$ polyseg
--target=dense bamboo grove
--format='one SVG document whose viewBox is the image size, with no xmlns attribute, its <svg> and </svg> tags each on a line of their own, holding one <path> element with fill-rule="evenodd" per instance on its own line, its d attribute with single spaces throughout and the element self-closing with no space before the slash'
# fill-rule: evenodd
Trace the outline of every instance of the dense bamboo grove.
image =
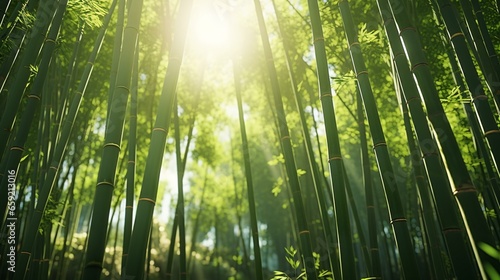
<svg viewBox="0 0 500 280">
<path fill-rule="evenodd" d="M 2 217 L 0 240 L 0 279 L 436 279 L 500 279 L 500 116 L 500 7 L 497 0 L 402 0 L 347 1 L 287 0 L 165 0 L 8 0 L 0 2 L 0 209 Z"/>
</svg>

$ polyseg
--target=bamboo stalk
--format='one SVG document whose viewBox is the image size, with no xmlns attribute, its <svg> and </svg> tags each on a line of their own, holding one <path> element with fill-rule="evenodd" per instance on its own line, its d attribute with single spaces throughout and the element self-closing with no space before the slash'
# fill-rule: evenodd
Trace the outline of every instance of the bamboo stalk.
<svg viewBox="0 0 500 280">
<path fill-rule="evenodd" d="M 177 28 L 169 55 L 169 62 L 157 111 L 157 116 L 151 137 L 151 141 L 146 162 L 142 187 L 139 200 L 137 206 L 137 213 L 132 233 L 129 255 L 127 262 L 126 269 L 122 274 L 127 277 L 136 277 L 141 278 L 143 273 L 142 268 L 145 260 L 146 246 L 152 222 L 152 218 L 157 195 L 159 176 L 166 144 L 166 140 L 176 96 L 176 88 L 179 76 L 180 66 L 181 66 L 192 4 L 192 0 L 182 2 L 179 8 L 179 13 L 177 17 Z"/>
<path fill-rule="evenodd" d="M 339 7 L 342 17 L 354 71 L 357 77 L 357 84 L 361 94 L 371 134 L 373 146 L 387 202 L 391 222 L 396 242 L 397 249 L 401 252 L 409 252 L 400 255 L 403 275 L 408 279 L 415 279 L 421 277 L 417 264 L 410 235 L 400 196 L 395 174 L 391 163 L 386 141 L 384 135 L 366 67 L 364 61 L 360 45 L 357 36 L 357 31 L 352 18 L 348 2 L 344 0 L 339 2 Z"/>
<path fill-rule="evenodd" d="M 243 154 L 244 165 L 247 188 L 247 197 L 249 206 L 250 218 L 250 223 L 252 236 L 254 257 L 255 261 L 255 279 L 263 280 L 262 259 L 260 249 L 258 228 L 256 210 L 256 205 L 253 186 L 252 174 L 250 160 L 250 156 L 243 109 L 241 91 L 240 70 L 238 66 L 238 57 L 233 58 L 233 66 L 235 89 L 237 104 L 242 146 L 241 146 Z"/>
<path fill-rule="evenodd" d="M 298 178 L 296 165 L 288 126 L 285 113 L 276 69 L 274 64 L 274 60 L 264 19 L 261 5 L 259 0 L 254 0 L 255 9 L 261 37 L 269 77 L 271 84 L 273 97 L 278 121 L 279 135 L 281 142 L 281 147 L 285 161 L 285 165 L 291 192 L 293 196 L 294 206 L 298 228 L 298 232 L 302 251 L 303 264 L 305 268 L 307 277 L 310 280 L 318 279 L 315 267 L 309 229 L 305 215 L 303 201 L 303 197 Z"/>
<path fill-rule="evenodd" d="M 340 276 L 343 279 L 352 279 L 356 278 L 353 244 L 346 193 L 346 186 L 343 167 L 343 160 L 340 148 L 339 133 L 333 105 L 333 100 L 324 41 L 320 15 L 317 1 L 309 0 L 308 5 L 310 12 L 311 24 L 313 36 L 317 68 L 317 73 L 319 84 L 319 97 L 321 101 L 323 112 L 327 143 L 328 160 L 330 169 L 330 179 L 333 185 L 333 200 L 337 225 L 337 240 L 339 248 Z"/>
</svg>

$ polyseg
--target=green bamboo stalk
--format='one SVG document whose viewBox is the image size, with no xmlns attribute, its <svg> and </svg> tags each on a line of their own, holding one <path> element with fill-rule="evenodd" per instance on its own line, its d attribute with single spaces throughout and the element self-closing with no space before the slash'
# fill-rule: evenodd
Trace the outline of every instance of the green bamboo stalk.
<svg viewBox="0 0 500 280">
<path fill-rule="evenodd" d="M 430 192 L 427 180 L 420 156 L 421 153 L 415 143 L 414 136 L 411 126 L 407 101 L 402 95 L 402 89 L 400 80 L 395 75 L 399 105 L 401 109 L 404 121 L 406 136 L 408 140 L 408 146 L 413 159 L 412 162 L 413 173 L 421 206 L 422 218 L 427 233 L 429 246 L 427 251 L 430 251 L 430 258 L 435 279 L 445 279 L 446 275 L 444 269 L 444 262 L 442 256 L 443 249 L 441 249 L 440 234 L 437 229 L 434 214 L 435 212 L 434 201 Z"/>
<path fill-rule="evenodd" d="M 141 278 L 145 255 L 145 247 L 151 225 L 153 213 L 157 195 L 158 183 L 166 140 L 176 96 L 176 88 L 183 55 L 192 4 L 192 0 L 184 1 L 180 4 L 179 13 L 177 17 L 177 28 L 169 55 L 169 62 L 161 96 L 157 112 L 157 116 L 151 138 L 140 197 L 138 202 L 137 213 L 131 238 L 130 255 L 127 261 L 126 269 L 122 274 L 127 277 Z"/>
<path fill-rule="evenodd" d="M 398 37 L 397 27 L 390 11 L 389 3 L 387 1 L 379 0 L 378 4 L 384 23 L 386 34 L 389 40 L 397 73 L 401 82 L 402 92 L 406 101 L 412 119 L 420 149 L 422 154 L 428 179 L 434 198 L 442 232 L 446 243 L 452 265 L 457 276 L 466 279 L 472 279 L 476 278 L 475 265 L 464 240 L 464 234 L 458 218 L 456 214 L 458 210 L 450 192 L 450 183 L 440 160 L 438 147 L 435 142 L 427 122 L 427 118 L 422 106 L 417 86 L 412 76 L 408 63 L 404 55 L 404 50 L 401 42 Z M 432 111 L 429 111 L 429 119 L 433 120 Z M 419 163 L 414 161 L 414 165 Z"/>
<path fill-rule="evenodd" d="M 26 49 L 23 54 L 15 79 L 9 87 L 8 92 L 9 92 L 5 109 L 0 119 L 0 129 L 3 133 L 0 133 L 0 159 L 2 158 L 13 127 L 15 118 L 22 99 L 27 82 L 31 73 L 31 67 L 29 66 L 35 65 L 35 62 L 41 50 L 42 45 L 50 23 L 58 7 L 57 0 L 52 0 L 50 1 L 41 1 L 37 11 L 36 20 L 33 28 L 29 36 Z"/>
<path fill-rule="evenodd" d="M 365 119 L 361 97 L 359 91 L 357 91 L 357 112 L 358 128 L 360 136 L 361 156 L 363 175 L 363 183 L 365 192 L 367 213 L 370 253 L 372 273 L 371 275 L 376 279 L 381 278 L 382 274 L 380 260 L 380 256 L 377 235 L 377 230 L 373 192 L 373 185 L 371 175 L 370 161 L 368 153 L 368 144 L 366 136 Z"/>
<path fill-rule="evenodd" d="M 358 88 L 362 96 L 364 106 L 369 125 L 376 158 L 385 193 L 392 226 L 397 246 L 400 252 L 405 252 L 400 255 L 403 275 L 408 279 L 414 279 L 419 278 L 420 273 L 417 264 L 410 235 L 400 197 L 397 183 L 395 173 L 394 173 L 377 109 L 364 61 L 360 45 L 357 38 L 357 31 L 352 18 L 348 2 L 344 0 L 339 2 L 339 7 L 342 17 L 354 69 L 357 79 Z"/>
<path fill-rule="evenodd" d="M 461 7 L 467 24 L 467 28 L 462 28 L 465 34 L 469 45 L 471 49 L 475 50 L 474 54 L 481 68 L 489 89 L 492 94 L 497 110 L 497 112 L 500 112 L 500 86 L 499 73 L 496 72 L 493 65 L 498 62 L 493 48 L 493 57 L 490 56 L 486 47 L 486 40 L 490 40 L 491 45 L 491 38 L 483 38 L 477 22 L 475 18 L 472 6 L 469 0 L 460 0 Z M 469 37 L 474 39 L 469 41 Z M 471 36 L 467 36 L 468 32 Z M 433 8 L 437 11 L 436 7 Z M 436 1 L 430 1 L 434 3 Z"/>
<path fill-rule="evenodd" d="M 476 70 L 457 20 L 451 8 L 451 2 L 444 0 L 438 0 L 441 15 L 446 26 L 449 37 L 456 54 L 464 77 L 470 93 L 479 120 L 481 124 L 483 135 L 486 139 L 489 145 L 491 153 L 498 173 L 500 169 L 500 131 L 497 124 L 490 107 L 478 74 Z M 483 243 L 494 246 L 495 242 L 484 217 L 481 213 L 479 202 L 469 205 L 475 208 L 476 212 L 469 212 L 466 220 L 472 239 L 473 249 L 476 255 L 480 270 L 483 277 L 487 277 L 483 267 L 487 262 L 500 270 L 500 262 L 482 250 L 477 247 Z M 469 203 L 473 203 L 471 196 Z"/>
<path fill-rule="evenodd" d="M 323 110 L 324 122 L 327 140 L 328 161 L 330 165 L 330 179 L 333 184 L 333 190 L 334 206 L 337 223 L 337 237 L 339 249 L 339 255 L 341 268 L 340 275 L 341 279 L 352 279 L 356 278 L 354 255 L 350 221 L 345 188 L 346 187 L 343 169 L 343 161 L 340 147 L 339 134 L 336 121 L 331 90 L 330 79 L 327 60 L 320 15 L 317 1 L 309 0 L 308 5 L 310 12 L 311 23 L 315 50 L 317 69 L 317 74 L 319 82 L 319 94 Z"/>
<path fill-rule="evenodd" d="M 38 111 L 41 97 L 52 57 L 53 52 L 56 46 L 56 40 L 58 39 L 59 31 L 63 16 L 66 9 L 67 0 L 60 2 L 58 9 L 44 44 L 41 54 L 41 60 L 39 66 L 39 72 L 34 81 L 29 95 L 28 96 L 28 101 L 20 122 L 20 126 L 12 145 L 6 157 L 6 169 L 1 171 L 6 175 L 8 170 L 18 170 L 20 160 L 24 151 L 24 147 L 27 140 L 30 129 L 36 113 Z M 6 192 L 8 183 L 8 177 L 0 175 L 0 191 Z M 2 199 L 0 203 L 0 212 L 3 218 L 7 200 L 7 196 L 2 196 Z"/>
<path fill-rule="evenodd" d="M 108 121 L 110 115 L 112 102 L 117 80 L 118 67 L 120 63 L 120 59 L 122 48 L 122 44 L 124 28 L 125 8 L 125 0 L 120 0 L 118 4 L 118 10 L 117 21 L 114 40 L 113 48 L 113 52 L 111 65 L 110 80 L 109 78 L 110 84 L 108 91 L 108 99 L 107 116 L 106 121 Z M 132 1 L 128 1 L 128 5 L 131 5 Z"/>
<path fill-rule="evenodd" d="M 250 218 L 250 224 L 252 236 L 255 267 L 255 279 L 263 280 L 262 258 L 260 250 L 258 226 L 257 222 L 256 207 L 253 185 L 252 174 L 250 160 L 250 156 L 243 109 L 241 91 L 241 76 L 239 66 L 238 68 L 239 61 L 238 57 L 233 59 L 233 67 L 235 90 L 237 102 L 239 121 L 242 145 L 242 149 L 244 164 L 245 175 L 247 186 L 247 197 L 249 206 Z"/>
<path fill-rule="evenodd" d="M 500 170 L 500 132 L 483 87 L 479 75 L 476 70 L 471 56 L 468 50 L 464 35 L 461 31 L 459 23 L 455 16 L 450 2 L 446 0 L 436 0 L 439 5 L 439 10 L 447 29 L 447 32 L 458 59 L 461 70 L 471 95 L 478 119 L 481 124 L 483 135 L 486 139 L 489 145 L 491 153 L 498 173 Z"/>
<path fill-rule="evenodd" d="M 3 1 L 0 5 L 0 27 L 2 27 L 4 20 L 7 14 L 7 12 L 11 3 L 11 1 L 9 0 L 5 0 L 7 1 Z"/>
<path fill-rule="evenodd" d="M 30 100 L 28 103 L 28 110 L 23 117 L 21 124 L 23 126 L 19 131 L 11 153 L 8 160 L 8 167 L 17 171 L 22 153 L 28 134 L 40 97 L 40 93 L 43 87 L 51 58 L 52 53 L 55 47 L 55 41 L 57 38 L 64 13 L 65 13 L 67 1 L 61 1 L 58 6 L 55 16 L 42 52 L 42 59 L 40 66 L 44 74 L 40 74 L 40 78 L 36 78 L 33 86 L 34 94 L 30 96 Z M 46 206 L 49 195 L 42 189 L 44 192 L 40 192 L 37 204 L 37 210 L 44 209 L 39 213 L 35 212 L 31 221 L 30 226 L 24 236 L 18 264 L 21 270 L 16 274 L 14 279 L 23 279 L 28 269 L 29 263 L 29 256 L 25 252 L 32 252 L 36 233 L 39 226 L 42 213 Z"/>
<path fill-rule="evenodd" d="M 231 170 L 233 182 L 235 199 L 235 203 L 233 207 L 235 208 L 237 223 L 239 234 L 239 238 L 238 247 L 241 246 L 243 253 L 243 259 L 242 261 L 243 265 L 244 273 L 246 272 L 250 273 L 251 271 L 249 261 L 249 257 L 246 246 L 245 239 L 243 232 L 242 220 L 242 216 L 240 208 L 241 202 L 239 198 L 238 181 L 236 177 L 235 170 L 235 165 L 234 152 L 236 148 L 233 145 L 233 139 L 231 136 L 230 141 L 231 145 Z M 238 253 L 239 255 L 239 250 Z"/>
<path fill-rule="evenodd" d="M 462 217 L 465 223 L 469 238 L 473 246 L 475 254 L 478 258 L 480 253 L 477 249 L 477 242 L 485 242 L 491 245 L 492 235 L 488 228 L 476 195 L 476 188 L 472 183 L 455 138 L 438 97 L 437 91 L 424 55 L 422 51 L 420 40 L 415 29 L 412 28 L 406 17 L 404 8 L 398 3 L 391 3 L 392 11 L 400 32 L 400 36 L 405 46 L 406 52 L 412 66 L 412 71 L 419 87 L 420 92 L 424 99 L 428 111 L 429 119 L 433 125 L 447 164 L 448 169 L 453 179 L 452 190 L 459 204 Z M 481 273 L 484 277 L 484 269 L 480 266 Z"/>
<path fill-rule="evenodd" d="M 485 45 L 494 70 L 497 76 L 500 77 L 500 62 L 495 50 L 495 46 L 494 46 L 486 24 L 482 10 L 479 1 L 475 0 L 471 0 L 472 5 L 481 34 L 483 41 Z M 499 92 L 498 89 L 495 93 L 495 100 L 499 101 L 500 90 Z M 498 0 L 497 3 L 498 5 Z"/>
<path fill-rule="evenodd" d="M 184 171 L 184 165 L 183 161 L 181 157 L 180 134 L 179 119 L 177 99 L 176 97 L 174 104 L 174 131 L 176 150 L 177 175 L 178 191 L 177 205 L 176 210 L 176 214 L 178 217 L 179 241 L 180 256 L 180 279 L 183 280 L 187 279 L 186 252 L 186 245 L 185 222 L 185 215 L 183 179 Z"/>
<path fill-rule="evenodd" d="M 366 241 L 364 232 L 355 202 L 354 195 L 351 189 L 351 185 L 349 182 L 347 172 L 344 165 L 343 173 L 346 180 L 346 193 L 351 211 L 352 216 L 357 232 L 361 249 L 361 256 L 364 260 L 365 266 L 365 273 L 367 273 L 368 277 L 374 277 L 371 265 L 371 259 L 368 250 L 368 245 Z"/>
<path fill-rule="evenodd" d="M 136 179 L 135 180 L 136 170 L 136 154 L 137 146 L 136 142 L 137 132 L 137 96 L 138 90 L 139 68 L 139 45 L 137 42 L 135 54 L 135 60 L 133 68 L 132 83 L 132 89 L 130 98 L 129 119 L 128 151 L 127 173 L 126 184 L 126 199 L 125 218 L 123 234 L 123 249 L 121 267 L 121 271 L 124 270 L 128 256 L 130 240 L 132 230 L 133 216 L 133 207 Z"/>
<path fill-rule="evenodd" d="M 285 53 L 285 59 L 290 79 L 293 97 L 299 114 L 305 148 L 309 166 L 312 173 L 312 177 L 315 194 L 319 208 L 320 217 L 323 224 L 323 236 L 327 245 L 325 249 L 328 259 L 328 265 L 330 270 L 333 271 L 335 277 L 340 279 L 340 264 L 335 251 L 336 249 L 331 246 L 335 241 L 329 217 L 328 218 L 327 204 L 325 196 L 325 190 L 329 188 L 328 184 L 323 180 L 324 176 L 321 176 L 319 170 L 315 157 L 308 125 L 304 112 L 304 108 L 302 98 L 299 93 L 296 80 L 292 68 L 292 64 L 290 56 L 290 46 L 287 41 L 283 32 L 281 15 L 276 5 L 274 0 L 272 1 L 276 15 L 278 26 L 280 32 Z M 323 252 L 317 252 L 321 254 Z"/>
<path fill-rule="evenodd" d="M 259 0 L 254 0 L 255 9 L 259 27 L 266 63 L 271 84 L 273 97 L 277 115 L 279 128 L 279 136 L 281 140 L 281 147 L 283 152 L 288 180 L 293 197 L 302 253 L 303 263 L 306 271 L 307 279 L 312 280 L 317 279 L 316 269 L 315 269 L 313 253 L 308 225 L 306 220 L 303 202 L 303 198 L 299 183 L 290 134 L 288 127 L 279 85 L 277 72 L 274 64 L 272 52 L 266 28 L 261 5 Z"/>
</svg>

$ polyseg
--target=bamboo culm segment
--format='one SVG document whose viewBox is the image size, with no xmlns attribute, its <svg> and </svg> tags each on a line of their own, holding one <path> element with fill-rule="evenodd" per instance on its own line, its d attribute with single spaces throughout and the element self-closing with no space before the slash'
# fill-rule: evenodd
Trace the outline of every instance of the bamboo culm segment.
<svg viewBox="0 0 500 280">
<path fill-rule="evenodd" d="M 470 93 L 484 136 L 489 144 L 493 159 L 498 173 L 500 166 L 500 132 L 483 87 L 479 75 L 476 70 L 474 63 L 467 47 L 464 35 L 461 31 L 460 26 L 453 12 L 452 7 L 450 2 L 445 0 L 437 0 L 440 8 L 440 12 L 446 26 L 447 32 L 458 59 L 461 71 L 464 77 Z"/>
<path fill-rule="evenodd" d="M 339 250 L 340 268 L 341 266 L 340 277 L 343 279 L 355 279 L 356 277 L 354 258 L 353 242 L 347 202 L 342 154 L 340 148 L 339 133 L 335 116 L 329 73 L 320 15 L 319 11 L 318 2 L 314 0 L 309 0 L 308 4 L 310 12 L 311 22 L 317 66 L 317 73 L 319 81 L 319 95 L 322 106 L 327 140 L 328 155 L 330 171 L 330 177 L 333 187 L 333 201 L 337 223 L 337 235 Z"/>
<path fill-rule="evenodd" d="M 444 21 L 449 37 L 458 59 L 458 61 L 470 93 L 482 130 L 484 136 L 489 144 L 493 159 L 498 174 L 500 161 L 500 131 L 493 115 L 478 74 L 475 67 L 469 52 L 458 22 L 451 8 L 451 3 L 446 0 L 437 0 L 440 10 L 441 15 Z M 494 247 L 495 242 L 485 218 L 480 208 L 479 202 L 474 203 L 474 197 L 469 194 L 463 200 L 468 204 L 466 222 L 471 233 L 473 249 L 478 259 L 481 274 L 486 277 L 483 265 L 488 263 L 500 271 L 500 262 L 479 248 L 480 244 L 484 243 Z"/>
<path fill-rule="evenodd" d="M 118 157 L 120 153 L 124 122 L 128 100 L 134 56 L 141 16 L 142 6 L 142 0 L 133 0 L 131 4 L 130 12 L 128 16 L 127 26 L 124 32 L 124 47 L 122 51 L 121 61 L 112 103 L 107 105 L 111 107 L 111 112 L 106 127 L 104 145 L 102 153 L 102 159 L 99 168 L 95 194 L 94 198 L 92 218 L 90 226 L 84 272 L 83 273 L 83 280 L 97 279 L 101 277 L 102 265 L 106 243 L 106 231 L 108 227 L 108 220 L 115 180 Z"/>
<path fill-rule="evenodd" d="M 0 119 L 0 159 L 2 159 L 7 143 L 9 139 L 25 88 L 31 73 L 31 69 L 30 65 L 34 65 L 41 50 L 42 43 L 43 43 L 50 23 L 55 14 L 58 5 L 56 0 L 52 0 L 48 1 L 40 1 L 37 11 L 34 27 L 28 37 L 27 47 L 22 54 L 22 58 L 14 79 L 8 90 L 9 93 L 7 99 L 5 109 Z"/>
<path fill-rule="evenodd" d="M 317 163 L 314 157 L 314 152 L 308 125 L 306 119 L 302 97 L 299 92 L 290 54 L 291 48 L 286 39 L 281 22 L 281 15 L 274 1 L 272 0 L 276 15 L 278 26 L 282 39 L 286 63 L 290 79 L 293 97 L 299 114 L 306 153 L 310 170 L 312 171 L 313 183 L 316 197 L 319 207 L 319 212 L 321 220 L 323 223 L 323 236 L 327 244 L 335 244 L 335 238 L 328 213 L 328 206 L 325 192 L 329 187 L 324 177 L 320 173 Z M 340 264 L 337 255 L 336 249 L 332 246 L 325 246 L 325 251 L 328 256 L 328 264 L 330 269 L 333 273 L 335 278 L 340 278 Z M 316 252 L 321 255 L 324 252 Z"/>
<path fill-rule="evenodd" d="M 386 143 L 379 116 L 368 75 L 365 65 L 360 45 L 357 38 L 357 33 L 356 26 L 353 22 L 348 2 L 346 1 L 340 1 L 339 6 L 347 39 L 354 70 L 357 77 L 357 83 L 362 97 L 365 110 L 368 121 L 377 163 L 385 193 L 397 247 L 402 252 L 409 252 L 400 255 L 403 272 L 406 279 L 417 279 L 421 277 L 418 268 L 412 242 L 403 209 L 398 188 Z"/>
<path fill-rule="evenodd" d="M 245 176 L 247 184 L 247 193 L 249 206 L 250 218 L 255 264 L 255 279 L 261 280 L 264 279 L 262 273 L 262 261 L 259 242 L 259 236 L 257 219 L 254 193 L 249 150 L 242 102 L 240 78 L 240 71 L 238 68 L 237 57 L 233 61 L 233 67 L 235 86 L 235 90 L 237 102 L 239 120 L 242 143 L 242 148 L 244 160 Z"/>
<path fill-rule="evenodd" d="M 174 101 L 176 97 L 176 90 L 180 69 L 182 62 L 187 31 L 193 0 L 186 0 L 181 3 L 179 9 L 179 13 L 177 17 L 177 28 L 169 55 L 169 62 L 157 111 L 157 115 L 152 133 L 145 169 L 140 196 L 137 206 L 137 213 L 133 228 L 130 245 L 129 254 L 125 270 L 123 276 L 141 280 L 144 266 L 146 247 L 148 243 L 149 236 L 157 193 L 160 171 L 166 144 L 166 139 L 171 119 L 173 113 Z"/>
<path fill-rule="evenodd" d="M 298 178 L 296 165 L 294 157 L 292 144 L 283 104 L 277 73 L 275 66 L 272 52 L 264 19 L 261 5 L 259 0 L 254 0 L 254 4 L 266 61 L 267 68 L 271 84 L 274 103 L 278 120 L 279 134 L 281 141 L 281 146 L 284 156 L 286 172 L 288 177 L 290 187 L 293 197 L 296 217 L 305 270 L 308 279 L 313 280 L 317 279 L 317 275 L 315 267 L 309 228 L 308 227 L 303 204 L 303 198 Z"/>
<path fill-rule="evenodd" d="M 443 168 L 439 155 L 439 150 L 432 136 L 418 91 L 417 87 L 410 71 L 407 59 L 404 55 L 404 50 L 398 35 L 398 31 L 386 0 L 377 0 L 385 29 L 393 54 L 393 60 L 401 85 L 401 91 L 403 96 L 400 102 L 406 102 L 410 113 L 415 130 L 428 180 L 435 200 L 441 228 L 449 253 L 451 263 L 457 276 L 466 279 L 472 279 L 476 277 L 475 265 L 470 255 L 467 245 L 463 240 L 465 234 L 462 230 L 457 213 L 458 209 L 456 204 L 453 199 L 447 174 Z M 415 169 L 420 168 L 421 160 L 414 162 Z M 420 193 L 421 197 L 424 197 L 425 193 Z"/>
</svg>

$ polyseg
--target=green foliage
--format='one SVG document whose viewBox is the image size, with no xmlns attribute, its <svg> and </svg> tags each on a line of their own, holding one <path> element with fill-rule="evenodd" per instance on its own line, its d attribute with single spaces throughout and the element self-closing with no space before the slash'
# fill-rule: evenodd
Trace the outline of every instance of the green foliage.
<svg viewBox="0 0 500 280">
<path fill-rule="evenodd" d="M 484 243 L 483 243 L 478 247 L 492 257 L 499 261 L 500 261 L 500 251 L 496 248 Z M 500 279 L 500 273 L 494 268 L 492 264 L 486 262 L 485 267 L 487 273 L 490 278 L 496 280 Z"/>
<path fill-rule="evenodd" d="M 73 0 L 68 2 L 67 8 L 69 12 L 75 16 L 79 20 L 83 21 L 84 23 L 92 28 L 97 28 L 102 26 L 101 18 L 105 15 L 107 11 L 101 6 L 103 4 L 96 0 L 82 0 L 84 1 L 77 0 Z"/>
<path fill-rule="evenodd" d="M 307 280 L 307 275 L 306 277 L 305 269 L 302 268 L 299 274 L 299 268 L 301 264 L 300 257 L 296 256 L 298 252 L 293 246 L 285 247 L 285 251 L 287 255 L 285 257 L 288 264 L 289 264 L 293 271 L 290 272 L 274 271 L 274 275 L 270 280 Z M 318 275 L 318 279 L 323 280 L 333 280 L 332 272 L 325 270 L 319 270 L 320 265 L 320 256 L 317 252 L 313 252 L 313 256 L 315 260 L 314 265 L 315 263 L 315 268 L 319 271 Z"/>
</svg>

